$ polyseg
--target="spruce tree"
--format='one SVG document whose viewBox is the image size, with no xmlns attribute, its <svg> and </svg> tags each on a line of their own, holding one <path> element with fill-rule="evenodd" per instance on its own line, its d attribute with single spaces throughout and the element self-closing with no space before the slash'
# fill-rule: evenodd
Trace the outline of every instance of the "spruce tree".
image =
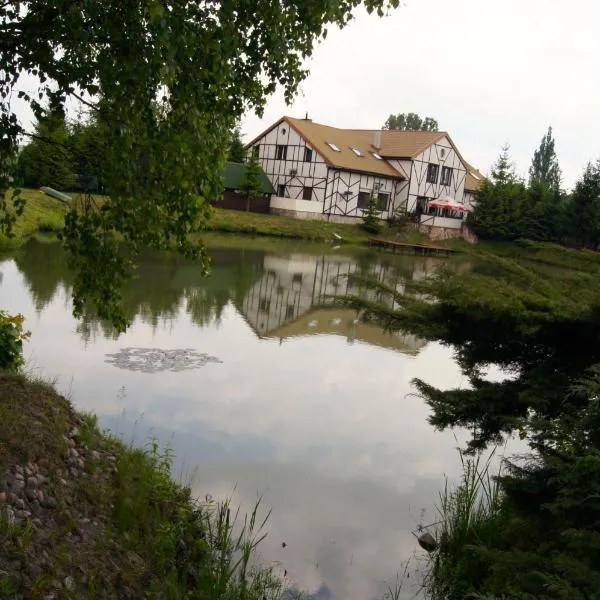
<svg viewBox="0 0 600 600">
<path fill-rule="evenodd" d="M 561 171 L 558 162 L 555 150 L 555 142 L 552 135 L 552 127 L 549 127 L 547 133 L 542 139 L 539 148 L 535 151 L 529 171 L 529 179 L 530 185 L 537 183 L 541 183 L 550 189 L 556 191 L 560 190 L 561 176 Z"/>
<path fill-rule="evenodd" d="M 258 198 L 262 195 L 261 175 L 262 171 L 258 158 L 253 154 L 245 166 L 244 178 L 240 187 L 240 192 L 246 196 L 246 210 L 250 211 L 250 200 Z"/>
<path fill-rule="evenodd" d="M 245 162 L 245 149 L 241 137 L 240 129 L 238 124 L 230 134 L 230 139 L 228 147 L 228 160 L 234 162 L 241 163 Z"/>
</svg>

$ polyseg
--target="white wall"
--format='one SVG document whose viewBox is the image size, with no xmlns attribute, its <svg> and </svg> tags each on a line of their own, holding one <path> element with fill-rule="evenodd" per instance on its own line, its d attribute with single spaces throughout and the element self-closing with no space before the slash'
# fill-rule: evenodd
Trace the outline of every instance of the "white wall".
<svg viewBox="0 0 600 600">
<path fill-rule="evenodd" d="M 293 211 L 315 213 L 322 213 L 323 206 L 320 202 L 303 200 L 301 199 L 294 199 L 276 196 L 272 196 L 270 205 L 271 209 L 281 209 Z"/>
<path fill-rule="evenodd" d="M 462 219 L 458 219 L 443 217 L 427 215 L 421 215 L 421 223 L 428 226 L 439 227 L 451 229 L 459 229 L 462 227 L 463 221 Z"/>
<path fill-rule="evenodd" d="M 370 194 L 386 193 L 389 197 L 387 210 L 380 213 L 380 218 L 387 218 L 393 211 L 397 188 L 398 181 L 387 177 L 365 174 L 337 169 L 329 167 L 327 182 L 324 210 L 326 214 L 361 217 L 363 213 L 357 206 L 359 192 L 366 192 Z"/>
<path fill-rule="evenodd" d="M 466 174 L 466 168 L 453 148 L 448 138 L 444 137 L 413 159 L 412 173 L 408 195 L 408 212 L 414 212 L 418 196 L 434 199 L 443 196 L 448 196 L 460 204 L 464 204 L 464 185 Z M 434 183 L 427 183 L 427 170 L 430 163 L 439 164 L 438 182 Z M 442 170 L 443 166 L 452 168 L 452 178 L 449 186 L 441 185 Z"/>
<path fill-rule="evenodd" d="M 280 184 L 286 186 L 285 197 L 302 200 L 304 187 L 312 187 L 312 202 L 320 204 L 319 212 L 322 212 L 327 174 L 327 166 L 324 160 L 287 122 L 284 121 L 269 131 L 252 145 L 259 148 L 259 160 L 263 169 L 277 191 Z M 277 160 L 276 155 L 277 145 L 287 146 L 287 155 L 286 160 Z M 304 150 L 308 146 L 312 151 L 312 162 L 304 162 Z M 253 150 L 249 147 L 249 153 Z"/>
</svg>

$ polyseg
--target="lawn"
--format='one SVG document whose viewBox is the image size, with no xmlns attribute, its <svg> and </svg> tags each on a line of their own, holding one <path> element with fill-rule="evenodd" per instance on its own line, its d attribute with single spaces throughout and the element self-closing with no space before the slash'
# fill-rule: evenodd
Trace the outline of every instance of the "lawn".
<svg viewBox="0 0 600 600">
<path fill-rule="evenodd" d="M 373 235 L 366 232 L 358 224 L 342 224 L 324 221 L 298 219 L 275 215 L 229 210 L 215 207 L 208 231 L 256 236 L 265 236 L 317 242 L 333 242 L 340 236 L 345 243 L 364 244 Z M 0 248 L 16 246 L 29 237 L 41 231 L 59 231 L 62 227 L 67 206 L 37 190 L 23 189 L 22 196 L 26 201 L 25 212 L 18 219 L 14 229 L 15 237 L 12 241 L 0 237 Z M 401 237 L 407 241 L 426 241 L 426 237 L 416 232 L 404 232 Z M 384 226 L 381 236 L 395 238 L 399 230 Z M 78 197 L 74 193 L 73 198 L 76 202 Z"/>
</svg>

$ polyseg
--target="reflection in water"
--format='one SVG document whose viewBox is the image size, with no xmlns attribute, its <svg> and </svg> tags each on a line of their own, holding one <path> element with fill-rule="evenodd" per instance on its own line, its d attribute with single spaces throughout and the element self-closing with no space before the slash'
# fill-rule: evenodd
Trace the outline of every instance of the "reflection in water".
<svg viewBox="0 0 600 600">
<path fill-rule="evenodd" d="M 124 290 L 123 305 L 127 317 L 132 320 L 137 318 L 153 327 L 175 320 L 181 307 L 189 314 L 193 323 L 202 326 L 219 322 L 226 306 L 230 303 L 236 307 L 259 337 L 284 339 L 317 334 L 342 335 L 351 343 L 357 340 L 415 355 L 425 343 L 414 336 L 400 332 L 388 333 L 375 326 L 359 322 L 354 311 L 337 308 L 324 308 L 332 299 L 350 294 L 375 299 L 376 292 L 351 281 L 348 276 L 359 274 L 402 290 L 404 279 L 421 279 L 432 273 L 439 264 L 439 259 L 408 257 L 388 257 L 373 253 L 363 254 L 356 257 L 330 254 L 319 256 L 295 253 L 283 255 L 246 250 L 213 248 L 211 277 L 203 278 L 197 266 L 176 256 L 151 254 L 142 256 L 135 280 Z M 31 242 L 15 257 L 15 261 L 26 282 L 37 311 L 41 311 L 62 289 L 67 296 L 71 294 L 72 274 L 66 267 L 63 253 L 58 245 Z M 99 333 L 108 339 L 118 339 L 118 333 L 109 325 L 88 314 L 77 325 L 77 331 L 85 342 L 93 341 Z"/>
<path fill-rule="evenodd" d="M 376 277 L 390 285 L 401 286 L 403 278 L 422 279 L 439 264 L 438 260 L 368 253 L 353 255 L 212 248 L 212 277 L 201 278 L 197 266 L 173 256 L 149 254 L 142 258 L 137 279 L 124 291 L 125 309 L 134 322 L 127 333 L 117 339 L 112 330 L 89 314 L 82 322 L 71 318 L 70 290 L 72 281 L 59 246 L 31 243 L 1 263 L 0 305 L 12 312 L 22 312 L 33 335 L 25 350 L 29 364 L 43 369 L 42 375 L 58 378 L 59 389 L 70 394 L 80 409 L 97 413 L 103 426 L 143 444 L 148 434 L 172 446 L 177 458 L 176 473 L 194 474 L 194 493 L 218 498 L 233 493 L 244 510 L 253 505 L 259 493 L 273 510 L 262 552 L 265 560 L 287 569 L 289 581 L 316 599 L 357 600 L 380 598 L 416 545 L 411 533 L 420 521 L 422 508 L 429 511 L 424 520 L 434 521 L 431 508 L 446 472 L 451 480 L 461 471 L 452 432 L 437 433 L 427 424 L 428 408 L 412 393 L 411 380 L 417 376 L 442 389 L 461 385 L 461 375 L 449 349 L 404 335 L 392 335 L 356 322 L 353 311 L 324 307 L 331 296 L 368 291 L 350 287 L 345 274 L 354 273 Z M 173 372 L 172 350 L 185 349 L 219 358 L 223 363 Z M 152 377 L 139 370 L 118 369 L 106 362 L 106 355 L 119 355 L 125 365 L 159 367 L 161 371 Z M 415 588 L 409 586 L 405 597 L 412 597 Z"/>
<path fill-rule="evenodd" d="M 163 371 L 177 372 L 201 367 L 209 363 L 222 363 L 218 358 L 210 356 L 205 353 L 199 353 L 193 349 L 164 350 L 149 348 L 125 348 L 116 353 L 108 353 L 105 362 L 122 369 L 147 373 L 155 373 Z"/>
</svg>

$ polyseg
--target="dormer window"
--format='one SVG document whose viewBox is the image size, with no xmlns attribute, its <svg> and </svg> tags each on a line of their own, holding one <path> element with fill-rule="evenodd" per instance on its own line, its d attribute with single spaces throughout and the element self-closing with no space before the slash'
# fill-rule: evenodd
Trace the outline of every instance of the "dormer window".
<svg viewBox="0 0 600 600">
<path fill-rule="evenodd" d="M 351 147 L 352 152 L 357 156 L 362 157 L 360 156 L 364 156 L 363 155 L 359 148 L 355 147 Z"/>
<path fill-rule="evenodd" d="M 383 160 L 381 156 L 377 153 L 375 152 L 371 152 L 372 156 L 378 160 Z"/>
<path fill-rule="evenodd" d="M 341 151 L 337 145 L 335 143 L 331 142 L 326 142 L 329 147 L 333 150 L 337 152 L 341 152 Z"/>
</svg>

